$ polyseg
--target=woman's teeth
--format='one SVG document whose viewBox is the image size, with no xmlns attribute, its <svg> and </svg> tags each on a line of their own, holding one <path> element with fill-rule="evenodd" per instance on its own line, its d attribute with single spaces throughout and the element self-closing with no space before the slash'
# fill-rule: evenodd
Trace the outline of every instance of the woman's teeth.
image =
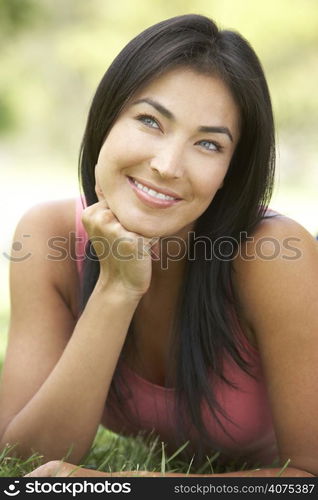
<svg viewBox="0 0 318 500">
<path fill-rule="evenodd" d="M 168 200 L 176 200 L 176 198 L 172 197 L 156 191 L 145 186 L 139 183 L 134 179 L 132 179 L 134 183 L 137 187 L 139 189 L 146 192 L 153 197 Z"/>
</svg>

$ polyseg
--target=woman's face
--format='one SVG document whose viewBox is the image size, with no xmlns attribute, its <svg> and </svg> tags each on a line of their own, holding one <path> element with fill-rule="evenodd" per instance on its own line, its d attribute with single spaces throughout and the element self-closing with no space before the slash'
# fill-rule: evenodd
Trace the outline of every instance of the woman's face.
<svg viewBox="0 0 318 500">
<path fill-rule="evenodd" d="M 183 236 L 191 229 L 198 218 L 207 208 L 222 185 L 229 166 L 230 161 L 239 138 L 239 111 L 229 90 L 219 78 L 200 74 L 190 69 L 178 69 L 169 71 L 155 80 L 135 95 L 124 108 L 110 131 L 101 149 L 96 167 L 96 181 L 107 201 L 108 205 L 125 229 L 149 237 L 175 235 Z M 169 193 L 175 199 L 166 201 L 152 193 L 145 193 L 140 184 L 147 186 L 160 193 Z M 133 180 L 139 182 L 138 187 Z"/>
</svg>

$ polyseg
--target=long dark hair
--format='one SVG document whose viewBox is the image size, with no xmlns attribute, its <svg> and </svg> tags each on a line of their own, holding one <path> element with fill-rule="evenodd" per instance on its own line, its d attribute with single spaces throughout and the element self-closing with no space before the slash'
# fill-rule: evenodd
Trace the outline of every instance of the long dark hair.
<svg viewBox="0 0 318 500">
<path fill-rule="evenodd" d="M 203 450 L 203 442 L 213 444 L 213 438 L 209 436 L 202 419 L 201 404 L 204 399 L 214 416 L 221 426 L 220 415 L 226 416 L 214 395 L 210 374 L 232 384 L 223 374 L 222 361 L 225 355 L 229 356 L 244 370 L 249 373 L 249 366 L 237 333 L 238 308 L 232 283 L 232 258 L 237 250 L 242 235 L 250 235 L 265 214 L 272 192 L 275 158 L 275 142 L 273 116 L 268 88 L 260 62 L 248 42 L 239 34 L 233 31 L 219 30 L 213 21 L 204 16 L 191 14 L 171 18 L 153 25 L 131 40 L 117 56 L 101 80 L 93 99 L 81 148 L 79 172 L 87 205 L 96 203 L 94 170 L 101 147 L 122 108 L 134 94 L 160 75 L 177 67 L 188 67 L 202 74 L 219 76 L 229 88 L 240 110 L 241 128 L 240 139 L 233 156 L 222 188 L 218 191 L 210 205 L 194 224 L 195 238 L 206 237 L 212 242 L 222 243 L 222 255 L 227 254 L 227 259 L 217 257 L 214 246 L 209 259 L 197 244 L 194 260 L 188 259 L 186 272 L 180 297 L 175 329 L 175 347 L 174 356 L 176 368 L 175 386 L 179 408 L 183 405 L 186 414 L 199 433 Z M 82 311 L 94 289 L 99 273 L 99 264 L 89 241 L 84 266 L 84 279 L 82 293 Z M 180 430 L 182 436 L 186 436 L 186 420 Z M 116 391 L 116 372 L 111 385 Z"/>
</svg>

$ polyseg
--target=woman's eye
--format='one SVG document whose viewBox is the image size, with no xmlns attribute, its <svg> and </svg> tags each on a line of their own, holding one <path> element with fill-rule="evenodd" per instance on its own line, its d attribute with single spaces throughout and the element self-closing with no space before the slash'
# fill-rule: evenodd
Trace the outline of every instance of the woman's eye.
<svg viewBox="0 0 318 500">
<path fill-rule="evenodd" d="M 216 143 L 211 141 L 203 140 L 204 141 L 200 141 L 199 144 L 202 144 L 204 148 L 210 151 L 219 151 L 222 149 L 220 145 Z"/>
<path fill-rule="evenodd" d="M 147 126 L 151 128 L 155 128 L 160 129 L 160 127 L 157 121 L 153 116 L 149 115 L 139 115 L 135 118 L 145 124 Z"/>
</svg>

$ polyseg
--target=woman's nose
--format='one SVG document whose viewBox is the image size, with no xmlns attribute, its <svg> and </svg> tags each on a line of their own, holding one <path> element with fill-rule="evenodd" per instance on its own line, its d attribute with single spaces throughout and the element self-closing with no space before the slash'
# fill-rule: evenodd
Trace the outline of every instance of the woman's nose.
<svg viewBox="0 0 318 500">
<path fill-rule="evenodd" d="M 151 159 L 150 164 L 151 169 L 156 170 L 162 177 L 171 178 L 179 178 L 183 175 L 184 171 L 184 158 L 182 149 L 179 147 L 167 147 L 159 152 Z"/>
</svg>

